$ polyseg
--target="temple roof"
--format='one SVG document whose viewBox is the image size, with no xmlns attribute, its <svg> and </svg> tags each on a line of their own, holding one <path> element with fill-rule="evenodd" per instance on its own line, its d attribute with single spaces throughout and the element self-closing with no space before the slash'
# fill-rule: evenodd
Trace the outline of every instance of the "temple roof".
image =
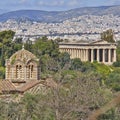
<svg viewBox="0 0 120 120">
<path fill-rule="evenodd" d="M 18 51 L 11 56 L 9 60 L 10 60 L 10 63 L 12 63 L 18 60 L 23 61 L 21 62 L 25 63 L 30 60 L 32 59 L 33 60 L 38 60 L 36 56 L 27 50 L 26 51 L 23 47 L 22 49 Z"/>
</svg>

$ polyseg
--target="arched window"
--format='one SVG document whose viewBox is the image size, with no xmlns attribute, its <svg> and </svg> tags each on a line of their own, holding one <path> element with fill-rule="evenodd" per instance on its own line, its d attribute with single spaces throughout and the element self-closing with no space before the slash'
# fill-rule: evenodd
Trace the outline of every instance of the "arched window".
<svg viewBox="0 0 120 120">
<path fill-rule="evenodd" d="M 17 64 L 16 66 L 16 78 L 18 78 L 19 71 L 18 66 Z"/>
<path fill-rule="evenodd" d="M 19 69 L 19 78 L 22 78 L 22 66 L 20 64 Z"/>
<path fill-rule="evenodd" d="M 27 66 L 27 68 L 28 78 L 31 78 L 29 79 L 33 78 L 33 67 L 34 69 L 33 64 L 32 66 L 31 64 Z"/>
<path fill-rule="evenodd" d="M 16 78 L 18 79 L 22 78 L 22 66 L 20 65 L 16 65 Z"/>
<path fill-rule="evenodd" d="M 33 65 L 31 65 L 31 78 L 33 78 Z"/>
</svg>

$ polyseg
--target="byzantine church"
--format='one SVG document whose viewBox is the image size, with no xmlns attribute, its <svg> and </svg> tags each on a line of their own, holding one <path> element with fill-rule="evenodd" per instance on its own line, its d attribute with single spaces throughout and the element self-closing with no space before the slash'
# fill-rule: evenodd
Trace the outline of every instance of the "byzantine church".
<svg viewBox="0 0 120 120">
<path fill-rule="evenodd" d="M 5 63 L 6 69 L 5 80 L 1 80 L 0 85 L 0 94 L 13 94 L 18 93 L 24 94 L 26 91 L 32 93 L 36 93 L 40 91 L 45 91 L 47 86 L 48 88 L 50 84 L 48 86 L 45 80 L 40 80 L 40 60 L 33 54 L 27 50 L 24 49 L 24 45 L 22 48 L 22 49 L 13 54 L 10 58 L 6 60 L 6 65 Z"/>
</svg>

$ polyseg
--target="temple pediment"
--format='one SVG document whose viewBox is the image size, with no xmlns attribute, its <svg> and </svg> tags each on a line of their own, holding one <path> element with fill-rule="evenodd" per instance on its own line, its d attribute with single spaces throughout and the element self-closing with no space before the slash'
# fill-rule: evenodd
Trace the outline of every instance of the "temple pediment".
<svg viewBox="0 0 120 120">
<path fill-rule="evenodd" d="M 98 40 L 100 41 L 96 41 L 89 44 L 109 44 L 109 42 L 102 40 Z"/>
</svg>

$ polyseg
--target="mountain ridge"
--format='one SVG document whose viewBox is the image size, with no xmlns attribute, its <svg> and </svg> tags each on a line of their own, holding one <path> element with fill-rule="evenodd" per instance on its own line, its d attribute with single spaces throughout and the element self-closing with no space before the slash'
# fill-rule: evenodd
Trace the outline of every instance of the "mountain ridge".
<svg viewBox="0 0 120 120">
<path fill-rule="evenodd" d="M 95 15 L 99 16 L 104 15 L 111 14 L 120 16 L 120 5 L 115 5 L 117 6 L 108 6 L 92 7 L 87 7 L 77 8 L 65 11 L 52 11 L 36 10 L 21 10 L 13 11 L 1 14 L 0 17 L 0 22 L 4 22 L 10 19 L 21 20 L 27 20 L 41 22 L 61 22 L 65 20 L 80 16 L 85 15 Z"/>
</svg>

